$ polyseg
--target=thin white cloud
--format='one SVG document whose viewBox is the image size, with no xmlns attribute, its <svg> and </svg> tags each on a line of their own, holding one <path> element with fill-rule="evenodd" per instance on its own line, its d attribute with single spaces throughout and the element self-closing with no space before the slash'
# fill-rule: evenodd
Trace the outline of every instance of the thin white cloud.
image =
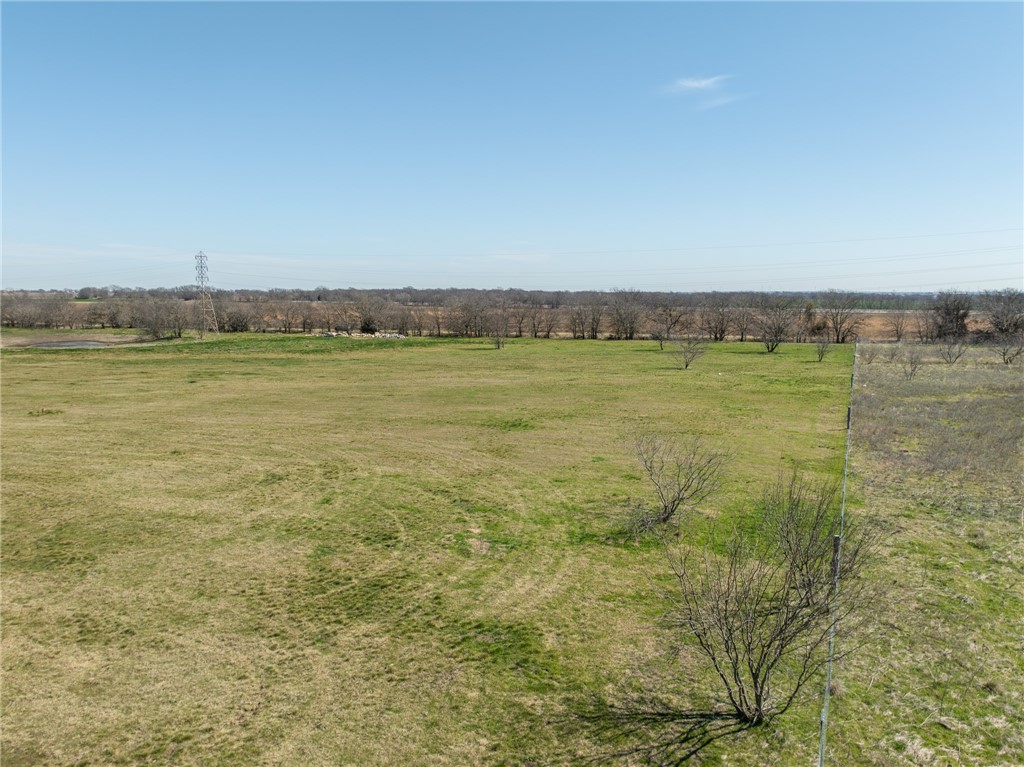
<svg viewBox="0 0 1024 767">
<path fill-rule="evenodd" d="M 742 95 L 730 96 L 723 96 L 705 101 L 696 107 L 698 111 L 706 111 L 722 107 L 735 102 L 745 97 L 746 94 Z"/>
<path fill-rule="evenodd" d="M 732 75 L 717 75 L 717 76 L 702 78 L 680 78 L 673 82 L 668 88 L 669 92 L 680 93 L 705 92 L 717 89 L 721 84 L 727 80 L 732 78 Z"/>
</svg>

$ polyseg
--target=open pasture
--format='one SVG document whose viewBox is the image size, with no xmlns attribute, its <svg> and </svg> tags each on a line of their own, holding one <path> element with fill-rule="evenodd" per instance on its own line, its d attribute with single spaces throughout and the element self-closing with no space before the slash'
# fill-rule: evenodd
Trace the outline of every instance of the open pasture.
<svg viewBox="0 0 1024 767">
<path fill-rule="evenodd" d="M 252 335 L 192 344 L 97 350 L 20 350 L 3 352 L 3 764 L 572 764 L 604 747 L 573 715 L 588 694 L 612 689 L 669 646 L 657 620 L 662 608 L 651 584 L 664 574 L 663 553 L 650 541 L 633 542 L 617 534 L 627 505 L 648 494 L 627 443 L 638 426 L 673 435 L 696 434 L 733 452 L 724 488 L 701 511 L 708 515 L 734 515 L 781 471 L 797 465 L 815 475 L 840 473 L 852 347 L 842 347 L 820 364 L 810 346 L 785 345 L 770 356 L 755 344 L 722 343 L 684 372 L 653 342 L 512 341 L 501 351 L 482 340 L 361 341 Z M 777 724 L 771 738 L 744 736 L 728 744 L 733 763 L 805 763 L 816 752 L 817 702 L 811 701 Z M 679 670 L 676 695 L 695 706 L 710 689 L 694 666 Z"/>
</svg>

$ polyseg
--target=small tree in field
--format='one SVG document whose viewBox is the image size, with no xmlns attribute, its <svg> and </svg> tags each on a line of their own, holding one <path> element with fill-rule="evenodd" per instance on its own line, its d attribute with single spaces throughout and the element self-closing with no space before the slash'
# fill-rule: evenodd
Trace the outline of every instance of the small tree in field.
<svg viewBox="0 0 1024 767">
<path fill-rule="evenodd" d="M 676 361 L 676 364 L 683 369 L 688 369 L 690 365 L 706 353 L 708 344 L 706 340 L 702 337 L 690 337 L 674 343 L 671 352 Z"/>
<path fill-rule="evenodd" d="M 826 665 L 829 632 L 840 621 L 849 633 L 876 598 L 861 576 L 872 549 L 870 537 L 847 529 L 841 538 L 835 485 L 810 486 L 795 476 L 788 482 L 780 480 L 764 494 L 759 508 L 762 520 L 758 536 L 752 538 L 735 528 L 720 546 L 709 546 L 670 557 L 675 584 L 670 593 L 669 623 L 694 641 L 713 669 L 737 718 L 750 725 L 762 724 L 785 712 L 794 703 L 805 684 Z M 841 592 L 838 608 L 833 600 Z"/>
<path fill-rule="evenodd" d="M 699 503 L 718 489 L 721 485 L 722 471 L 729 457 L 727 453 L 707 447 L 699 437 L 695 437 L 682 444 L 661 436 L 649 433 L 641 433 L 633 439 L 634 453 L 656 494 L 658 503 L 653 512 L 644 512 L 638 522 L 640 529 L 648 529 L 670 522 L 681 508 Z"/>
<path fill-rule="evenodd" d="M 827 355 L 832 351 L 832 339 L 828 336 L 820 336 L 815 341 L 815 349 L 818 362 L 822 362 Z"/>
</svg>

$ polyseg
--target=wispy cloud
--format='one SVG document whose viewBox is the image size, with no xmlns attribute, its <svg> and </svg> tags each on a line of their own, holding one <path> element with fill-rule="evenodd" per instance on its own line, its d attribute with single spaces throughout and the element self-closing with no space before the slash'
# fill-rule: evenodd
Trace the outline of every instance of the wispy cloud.
<svg viewBox="0 0 1024 767">
<path fill-rule="evenodd" d="M 732 78 L 732 75 L 716 75 L 718 76 L 700 78 L 694 77 L 681 78 L 674 81 L 667 89 L 670 92 L 679 93 L 705 92 L 717 89 L 727 80 Z"/>
<path fill-rule="evenodd" d="M 691 102 L 695 111 L 708 111 L 722 107 L 745 98 L 751 94 L 731 94 L 726 83 L 735 77 L 732 75 L 724 74 L 707 77 L 689 77 L 679 78 L 663 89 L 663 93 L 674 94 L 680 94 L 691 97 L 696 100 Z"/>
<path fill-rule="evenodd" d="M 718 108 L 735 102 L 745 97 L 746 93 L 742 95 L 728 96 L 723 96 L 702 102 L 696 107 L 698 111 L 706 111 Z"/>
</svg>

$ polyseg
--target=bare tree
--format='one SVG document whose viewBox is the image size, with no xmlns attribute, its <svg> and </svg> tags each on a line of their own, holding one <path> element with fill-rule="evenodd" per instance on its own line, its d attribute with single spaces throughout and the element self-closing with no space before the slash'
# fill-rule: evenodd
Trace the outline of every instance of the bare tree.
<svg viewBox="0 0 1024 767">
<path fill-rule="evenodd" d="M 827 355 L 832 351 L 832 336 L 821 335 L 815 341 L 815 349 L 818 362 L 822 362 Z"/>
<path fill-rule="evenodd" d="M 587 324 L 587 330 L 588 338 L 595 340 L 599 338 L 601 333 L 601 327 L 605 311 L 605 307 L 601 304 L 597 303 L 593 303 L 588 307 Z"/>
<path fill-rule="evenodd" d="M 842 530 L 835 485 L 810 486 L 795 475 L 789 482 L 780 480 L 765 493 L 757 510 L 761 520 L 758 536 L 752 540 L 737 526 L 719 543 L 669 556 L 676 583 L 670 594 L 669 623 L 694 641 L 712 666 L 737 717 L 752 726 L 767 722 L 789 709 L 807 682 L 827 663 L 828 638 L 832 628 L 842 622 L 847 635 L 864 620 L 877 596 L 862 576 L 873 549 L 872 538 L 854 529 Z M 854 648 L 847 639 L 846 654 Z"/>
<path fill-rule="evenodd" d="M 657 497 L 658 503 L 655 511 L 642 513 L 638 523 L 639 529 L 648 529 L 670 522 L 681 508 L 698 504 L 716 491 L 721 485 L 723 469 L 729 459 L 729 453 L 710 448 L 698 437 L 694 437 L 681 444 L 662 436 L 645 432 L 636 436 L 633 441 L 633 451 Z"/>
<path fill-rule="evenodd" d="M 708 346 L 706 339 L 701 336 L 690 336 L 680 341 L 674 342 L 671 353 L 676 360 L 677 365 L 683 369 L 688 369 L 690 365 L 706 353 Z"/>
<path fill-rule="evenodd" d="M 509 313 L 509 320 L 513 335 L 518 338 L 522 337 L 528 314 L 528 308 L 525 304 L 517 303 L 510 308 Z"/>
<path fill-rule="evenodd" d="M 801 313 L 798 303 L 794 298 L 783 295 L 766 295 L 761 298 L 755 314 L 755 326 L 761 341 L 767 352 L 771 353 L 775 351 L 781 343 L 789 339 L 793 329 L 797 323 Z"/>
<path fill-rule="evenodd" d="M 506 301 L 500 300 L 495 305 L 490 308 L 485 321 L 487 326 L 489 336 L 494 344 L 496 349 L 500 349 L 504 348 L 509 332 L 509 327 L 511 323 L 510 312 L 511 308 Z"/>
<path fill-rule="evenodd" d="M 432 322 L 434 329 L 434 334 L 438 337 L 442 337 L 444 330 L 444 326 L 446 318 L 446 312 L 439 308 L 435 308 L 431 313 Z"/>
<path fill-rule="evenodd" d="M 535 300 L 531 300 L 526 306 L 526 319 L 529 326 L 531 337 L 536 338 L 540 337 L 541 331 L 541 324 L 540 315 L 542 311 L 542 306 Z"/>
<path fill-rule="evenodd" d="M 914 312 L 913 317 L 913 326 L 914 332 L 918 340 L 922 343 L 932 343 L 939 335 L 939 325 L 936 316 L 931 310 L 925 309 L 921 309 Z"/>
<path fill-rule="evenodd" d="M 27 318 L 29 313 L 28 308 L 28 301 L 9 293 L 5 293 L 0 301 L 0 320 L 4 326 L 11 327 L 26 327 Z"/>
<path fill-rule="evenodd" d="M 570 332 L 573 339 L 585 339 L 587 334 L 587 307 L 580 304 L 574 304 L 569 307 L 568 318 Z"/>
<path fill-rule="evenodd" d="M 730 311 L 730 323 L 733 331 L 740 342 L 745 342 L 754 324 L 754 314 L 751 308 L 744 306 L 735 306 Z"/>
<path fill-rule="evenodd" d="M 712 341 L 718 342 L 725 341 L 731 329 L 733 316 L 727 297 L 717 294 L 711 294 L 701 304 L 699 310 L 699 321 L 702 332 Z"/>
<path fill-rule="evenodd" d="M 905 300 L 897 297 L 894 308 L 885 315 L 887 324 L 897 343 L 902 341 L 906 332 L 908 319 L 908 313 Z"/>
<path fill-rule="evenodd" d="M 610 309 L 613 333 L 617 338 L 625 340 L 633 340 L 641 330 L 644 317 L 644 296 L 636 290 L 616 289 L 612 292 L 612 297 Z"/>
<path fill-rule="evenodd" d="M 655 328 L 651 337 L 659 342 L 659 349 L 663 350 L 665 342 L 670 341 L 678 334 L 683 334 L 689 329 L 692 319 L 688 308 L 662 302 L 651 311 L 651 318 Z"/>
<path fill-rule="evenodd" d="M 1015 333 L 1024 332 L 1024 291 L 1010 288 L 999 291 L 986 291 L 981 298 L 983 315 L 990 332 L 998 336 L 1011 335 Z"/>
<path fill-rule="evenodd" d="M 410 329 L 417 337 L 422 337 L 425 326 L 425 318 L 424 311 L 420 309 L 410 309 Z"/>
<path fill-rule="evenodd" d="M 170 301 L 154 299 L 145 299 L 136 303 L 133 309 L 132 324 L 145 332 L 147 336 L 155 340 L 162 339 L 171 324 L 170 317 L 172 306 Z"/>
<path fill-rule="evenodd" d="M 535 321 L 536 337 L 551 338 L 552 334 L 557 330 L 561 316 L 561 312 L 553 308 L 543 308 L 539 311 Z"/>
<path fill-rule="evenodd" d="M 479 337 L 485 335 L 487 330 L 488 308 L 484 302 L 474 295 L 458 301 L 449 307 L 447 311 L 446 323 L 451 331 L 458 335 L 469 337 Z"/>
<path fill-rule="evenodd" d="M 300 304 L 291 300 L 287 300 L 276 303 L 275 307 L 275 313 L 277 322 L 279 326 L 286 334 L 290 334 L 295 327 L 301 321 L 302 308 Z"/>
<path fill-rule="evenodd" d="M 268 328 L 271 323 L 271 309 L 265 294 L 258 293 L 251 298 L 250 309 L 250 316 L 251 326 L 254 331 L 263 333 L 267 332 Z"/>
<path fill-rule="evenodd" d="M 359 332 L 366 334 L 372 334 L 384 329 L 384 321 L 387 310 L 386 302 L 378 297 L 371 295 L 363 295 L 356 303 L 355 309 L 357 314 Z M 334 329 L 329 327 L 328 330 Z"/>
<path fill-rule="evenodd" d="M 252 310 L 248 304 L 233 301 L 225 305 L 221 305 L 217 311 L 217 317 L 224 332 L 248 332 L 251 326 L 252 316 Z"/>
<path fill-rule="evenodd" d="M 71 305 L 65 297 L 53 297 L 36 301 L 37 315 L 37 321 L 47 328 L 73 327 L 74 313 Z"/>
<path fill-rule="evenodd" d="M 167 308 L 167 325 L 172 334 L 176 338 L 182 338 L 186 330 L 193 326 L 191 314 L 188 304 L 181 300 L 175 299 L 171 299 Z"/>
<path fill-rule="evenodd" d="M 866 364 L 870 364 L 874 362 L 878 355 L 878 347 L 874 344 L 863 344 L 859 347 L 861 360 Z"/>
<path fill-rule="evenodd" d="M 315 304 L 307 301 L 301 304 L 301 309 L 299 319 L 301 327 L 303 333 L 312 333 L 316 325 L 317 313 Z"/>
<path fill-rule="evenodd" d="M 820 307 L 825 323 L 831 334 L 832 340 L 838 344 L 845 343 L 854 337 L 859 327 L 863 322 L 863 318 L 856 313 L 857 299 L 854 294 L 842 292 L 835 290 L 828 290 L 822 298 Z"/>
<path fill-rule="evenodd" d="M 818 309 L 813 301 L 807 301 L 801 309 L 791 332 L 792 340 L 798 343 L 803 343 L 827 332 L 827 325 L 823 316 L 819 315 Z"/>
</svg>

